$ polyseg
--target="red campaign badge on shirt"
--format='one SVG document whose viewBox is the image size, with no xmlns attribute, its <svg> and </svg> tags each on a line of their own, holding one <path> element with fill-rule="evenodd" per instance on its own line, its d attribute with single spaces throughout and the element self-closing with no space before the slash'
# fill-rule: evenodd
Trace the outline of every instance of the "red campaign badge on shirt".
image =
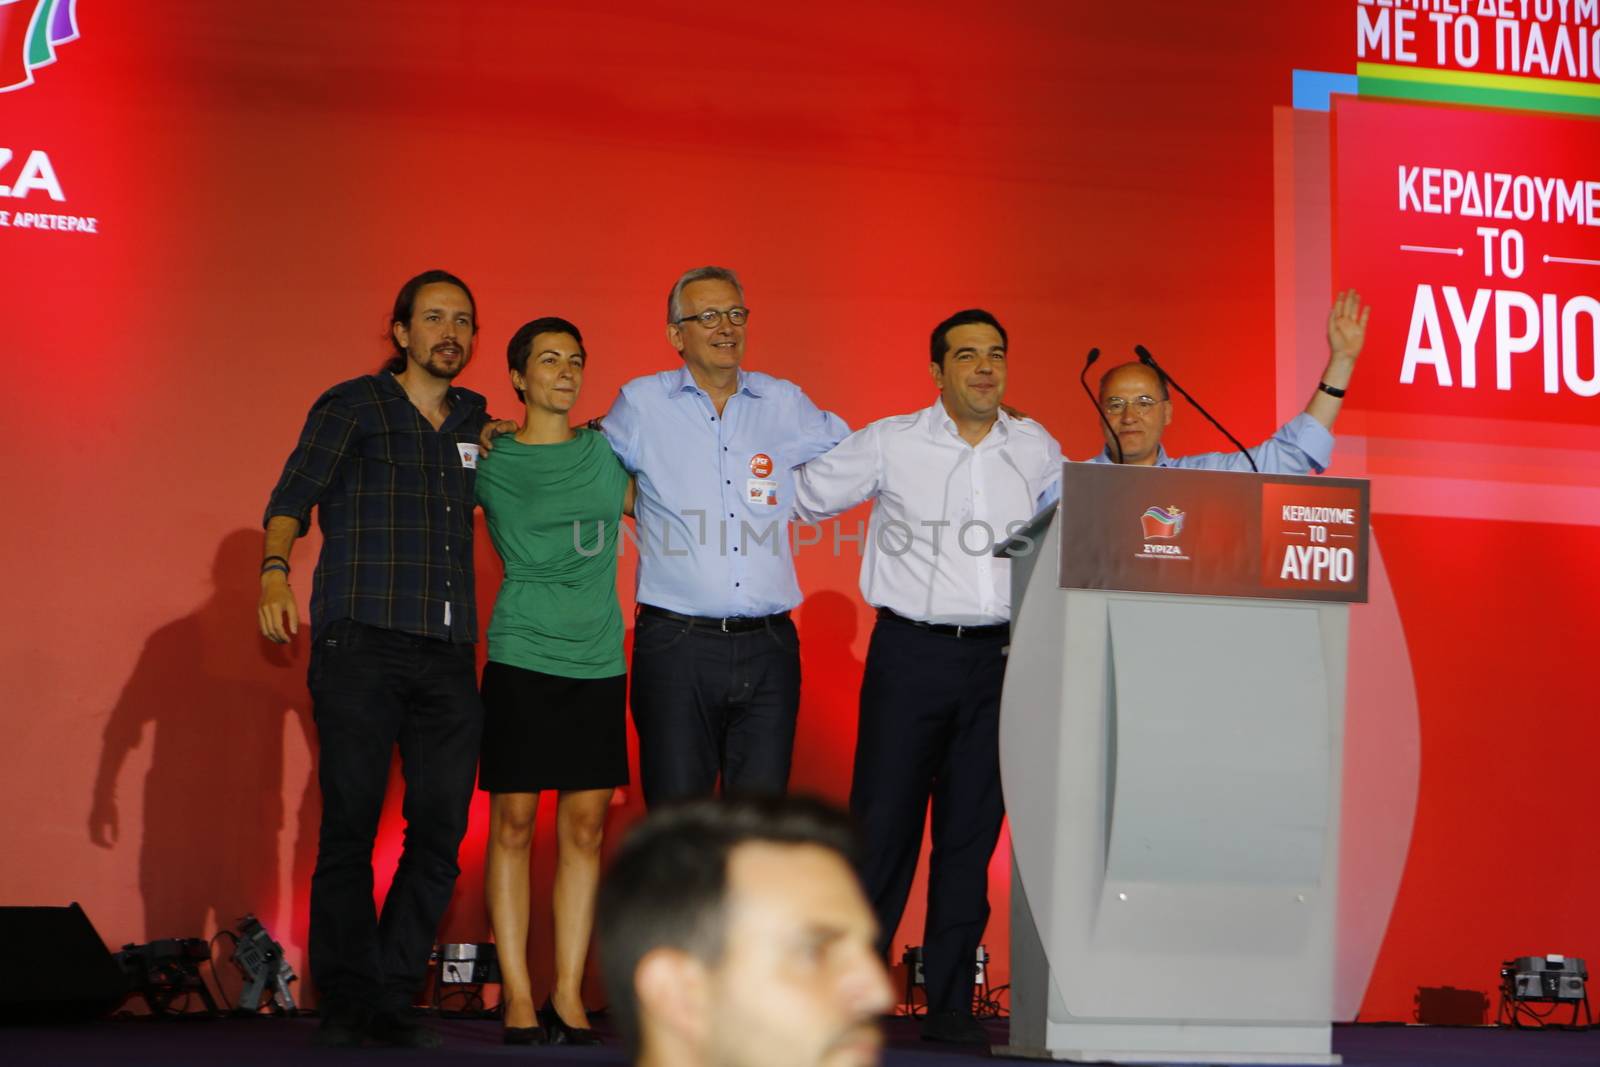
<svg viewBox="0 0 1600 1067">
<path fill-rule="evenodd" d="M 755 453 L 749 461 L 749 470 L 755 478 L 764 479 L 770 476 L 773 469 L 772 457 L 765 453 Z"/>
</svg>

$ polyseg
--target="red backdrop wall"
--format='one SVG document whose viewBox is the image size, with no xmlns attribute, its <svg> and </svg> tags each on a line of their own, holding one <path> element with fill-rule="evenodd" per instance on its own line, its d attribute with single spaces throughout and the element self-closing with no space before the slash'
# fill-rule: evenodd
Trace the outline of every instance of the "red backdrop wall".
<svg viewBox="0 0 1600 1067">
<path fill-rule="evenodd" d="M 740 270 L 754 311 L 747 366 L 792 378 L 853 425 L 928 403 L 925 336 L 948 311 L 977 304 L 997 311 L 1012 333 L 1011 401 L 1049 425 L 1071 457 L 1095 451 L 1098 433 L 1074 379 L 1090 344 L 1121 354 L 1138 340 L 1162 355 L 1240 437 L 1261 438 L 1276 425 L 1274 109 L 1289 106 L 1292 69 L 1350 71 L 1354 52 L 1350 5 L 1141 5 L 816 2 L 805 6 L 473 3 L 104 4 L 81 3 L 79 36 L 0 102 L 1 184 L 14 187 L 30 152 L 45 152 L 62 200 L 35 188 L 0 209 L 95 219 L 95 233 L 0 227 L 4 357 L 16 423 L 7 438 L 6 606 L 0 628 L 8 742 L 0 755 L 0 904 L 81 901 L 109 942 L 208 934 L 253 910 L 285 941 L 303 974 L 307 883 L 315 845 L 314 739 L 304 687 L 305 640 L 278 651 L 255 636 L 254 613 L 260 510 L 310 402 L 325 386 L 378 365 L 387 304 L 401 280 L 428 266 L 456 270 L 476 288 L 484 328 L 465 383 L 513 410 L 498 353 L 522 320 L 554 312 L 581 323 L 593 353 L 580 415 L 600 414 L 626 378 L 673 364 L 661 327 L 665 290 L 682 269 L 714 261 Z M 1596 525 L 1565 519 L 1558 500 L 1513 521 L 1423 519 L 1374 495 L 1378 525 L 1415 681 L 1423 762 L 1413 844 L 1362 1017 L 1408 1019 L 1419 984 L 1489 989 L 1504 956 L 1549 950 L 1600 956 L 1595 850 L 1582 845 L 1600 737 L 1584 657 L 1600 640 Z M 856 690 L 871 621 L 856 592 L 856 557 L 812 549 L 800 559 L 805 686 L 794 784 L 842 798 L 847 788 Z M 481 940 L 484 804 L 475 813 L 446 935 Z M 1218 447 L 1199 418 L 1181 411 L 1167 442 L 1176 453 Z M 1589 401 L 1550 434 L 1595 449 L 1600 409 Z M 995 864 L 994 980 L 1007 980 L 1003 855 Z M 485 614 L 499 570 L 485 537 L 478 548 Z M 551 870 L 547 811 L 535 865 L 544 884 Z M 920 941 L 916 896 L 897 942 Z M 398 844 L 392 817 L 378 859 L 391 867 Z M 624 797 L 613 832 L 639 813 L 637 797 Z M 536 930 L 535 960 L 548 958 L 548 928 Z M 296 556 L 308 576 L 315 537 Z"/>
</svg>

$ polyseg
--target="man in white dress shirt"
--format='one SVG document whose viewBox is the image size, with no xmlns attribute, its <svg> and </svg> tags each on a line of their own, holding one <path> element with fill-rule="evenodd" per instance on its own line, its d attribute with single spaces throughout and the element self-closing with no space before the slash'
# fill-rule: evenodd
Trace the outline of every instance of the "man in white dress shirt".
<svg viewBox="0 0 1600 1067">
<path fill-rule="evenodd" d="M 863 880 L 880 924 L 880 950 L 886 953 L 902 915 L 919 854 L 924 820 L 931 799 L 933 844 L 923 954 L 929 1011 L 922 1036 L 934 1040 L 986 1045 L 988 1037 L 971 1015 L 975 952 L 988 919 L 987 871 L 1004 815 L 998 764 L 998 718 L 1010 622 L 1009 561 L 993 557 L 992 549 L 1058 496 L 1062 457 L 1058 443 L 1037 422 L 1007 415 L 1001 406 L 1006 383 L 1007 333 L 991 313 L 974 308 L 952 315 L 932 331 L 930 373 L 940 395 L 926 410 L 876 421 L 796 471 L 796 510 L 805 521 L 823 520 L 869 499 L 874 501 L 860 579 L 863 596 L 879 612 L 865 664 L 850 805 L 863 837 Z"/>
</svg>

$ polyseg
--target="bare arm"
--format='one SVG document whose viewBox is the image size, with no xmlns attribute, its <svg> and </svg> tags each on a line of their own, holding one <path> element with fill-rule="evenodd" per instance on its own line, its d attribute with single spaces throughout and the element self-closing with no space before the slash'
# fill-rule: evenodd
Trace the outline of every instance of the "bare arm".
<svg viewBox="0 0 1600 1067">
<path fill-rule="evenodd" d="M 298 631 L 298 612 L 286 572 L 275 569 L 264 571 L 261 576 L 261 590 L 258 605 L 258 624 L 262 635 L 277 643 L 287 643 Z M 295 516 L 277 515 L 267 521 L 262 560 L 273 555 L 288 560 L 300 531 L 299 521 Z"/>
<path fill-rule="evenodd" d="M 1327 329 L 1329 359 L 1320 380 L 1326 385 L 1341 391 L 1348 387 L 1364 342 L 1366 328 L 1371 308 L 1361 306 L 1359 294 L 1353 289 L 1338 294 L 1330 311 Z M 1304 410 L 1327 429 L 1332 430 L 1344 400 L 1318 388 Z"/>
</svg>

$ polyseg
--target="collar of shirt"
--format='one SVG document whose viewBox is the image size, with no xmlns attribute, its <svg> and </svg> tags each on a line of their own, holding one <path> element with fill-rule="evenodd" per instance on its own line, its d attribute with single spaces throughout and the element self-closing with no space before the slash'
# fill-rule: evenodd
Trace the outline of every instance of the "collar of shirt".
<svg viewBox="0 0 1600 1067">
<path fill-rule="evenodd" d="M 1010 433 L 1010 418 L 1002 408 L 997 413 L 997 419 L 990 431 L 974 447 L 963 438 L 955 421 L 943 404 L 942 396 L 937 396 L 926 412 L 930 436 L 937 438 L 948 437 L 965 446 L 977 448 L 1000 447 L 1008 440 Z"/>
<path fill-rule="evenodd" d="M 669 395 L 677 395 L 685 392 L 700 393 L 706 392 L 696 381 L 685 363 L 669 381 Z M 736 373 L 736 387 L 735 391 L 758 399 L 763 395 L 757 388 L 753 376 L 740 369 Z"/>
<path fill-rule="evenodd" d="M 447 391 L 450 409 L 439 429 L 440 433 L 451 430 L 469 416 L 476 407 L 487 406 L 479 402 L 483 399 L 474 392 L 455 386 L 450 386 Z M 403 399 L 415 409 L 415 405 L 393 372 L 386 371 L 378 375 L 380 389 L 395 398 Z M 418 418 L 426 421 L 420 410 L 416 410 Z"/>
<path fill-rule="evenodd" d="M 1115 462 L 1111 455 L 1111 450 L 1109 444 L 1103 448 L 1102 452 L 1088 461 L 1093 463 L 1104 464 L 1110 464 Z M 1166 452 L 1163 445 L 1158 445 L 1158 449 L 1155 466 L 1160 467 L 1166 467 L 1173 466 L 1170 458 Z"/>
</svg>

